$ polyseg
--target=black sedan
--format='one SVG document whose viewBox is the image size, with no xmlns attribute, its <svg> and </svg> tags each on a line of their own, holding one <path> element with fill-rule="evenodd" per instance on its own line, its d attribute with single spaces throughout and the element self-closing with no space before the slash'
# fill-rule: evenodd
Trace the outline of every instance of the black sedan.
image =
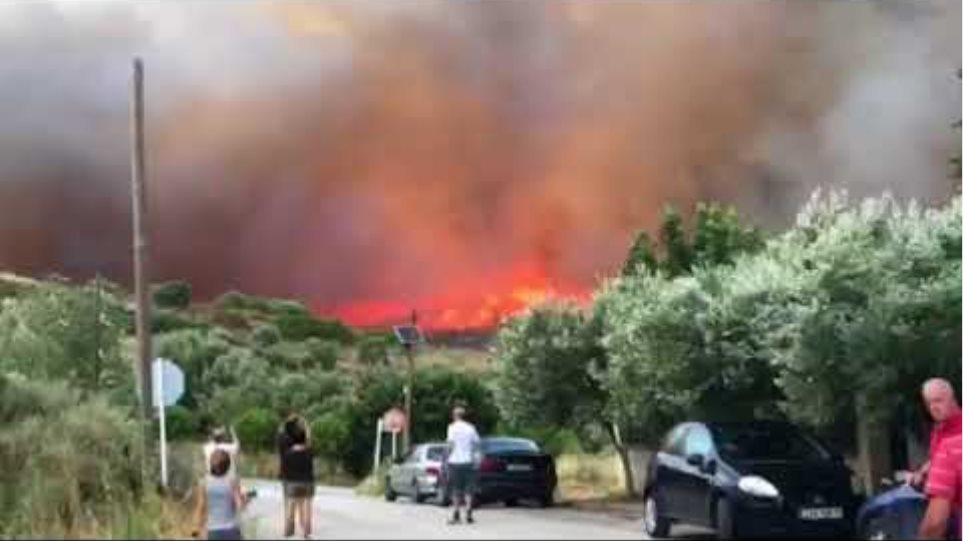
<svg viewBox="0 0 963 541">
<path fill-rule="evenodd" d="M 551 455 L 542 452 L 536 443 L 528 439 L 501 437 L 493 437 L 481 439 L 480 459 L 477 465 L 475 495 L 478 503 L 504 502 L 506 506 L 514 506 L 521 500 L 533 500 L 543 507 L 553 506 L 557 479 L 554 460 Z M 438 502 L 445 506 L 451 503 L 451 496 L 444 469 L 439 481 L 437 495 Z"/>
<path fill-rule="evenodd" d="M 683 423 L 669 432 L 661 448 L 650 460 L 644 494 L 645 503 L 644 526 L 650 537 L 666 537 L 673 523 L 686 523 L 715 529 L 720 539 L 751 536 L 836 537 L 849 535 L 858 503 L 851 486 L 851 472 L 841 458 L 816 440 L 790 424 L 778 422 L 751 422 L 747 423 Z"/>
</svg>

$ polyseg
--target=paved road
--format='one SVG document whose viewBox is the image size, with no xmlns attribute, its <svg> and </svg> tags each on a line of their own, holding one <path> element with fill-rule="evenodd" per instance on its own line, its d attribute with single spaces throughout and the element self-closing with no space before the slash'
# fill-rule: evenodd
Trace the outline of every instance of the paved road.
<svg viewBox="0 0 963 541">
<path fill-rule="evenodd" d="M 597 513 L 556 508 L 552 509 L 485 507 L 476 512 L 477 524 L 449 526 L 445 524 L 448 510 L 430 504 L 416 505 L 403 498 L 392 504 L 380 499 L 355 495 L 351 489 L 319 487 L 314 500 L 314 539 L 321 539 L 493 539 L 645 539 L 639 522 Z M 282 538 L 282 497 L 279 482 L 245 480 L 244 488 L 257 488 L 258 496 L 245 511 L 244 528 L 248 538 Z"/>
</svg>

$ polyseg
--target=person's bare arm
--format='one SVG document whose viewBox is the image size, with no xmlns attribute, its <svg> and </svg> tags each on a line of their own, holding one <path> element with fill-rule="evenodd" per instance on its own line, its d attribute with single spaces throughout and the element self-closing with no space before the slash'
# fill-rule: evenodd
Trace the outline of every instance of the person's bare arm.
<svg viewBox="0 0 963 541">
<path fill-rule="evenodd" d="M 206 488 L 203 482 L 198 482 L 196 489 L 196 501 L 194 519 L 195 528 L 192 532 L 192 536 L 197 537 L 206 537 L 205 532 L 206 525 L 207 503 Z"/>
<path fill-rule="evenodd" d="M 931 497 L 929 501 L 925 515 L 920 525 L 918 535 L 919 539 L 945 539 L 947 526 L 951 513 L 952 506 L 949 499 L 938 497 Z"/>
<path fill-rule="evenodd" d="M 247 498 L 242 491 L 238 482 L 234 481 L 232 484 L 232 491 L 235 504 L 235 508 L 239 511 L 243 511 L 246 507 L 248 502 Z"/>
<path fill-rule="evenodd" d="M 922 488 L 925 482 L 927 475 L 929 471 L 931 462 L 927 460 L 920 468 L 913 472 L 908 480 L 909 484 L 917 488 Z"/>
</svg>

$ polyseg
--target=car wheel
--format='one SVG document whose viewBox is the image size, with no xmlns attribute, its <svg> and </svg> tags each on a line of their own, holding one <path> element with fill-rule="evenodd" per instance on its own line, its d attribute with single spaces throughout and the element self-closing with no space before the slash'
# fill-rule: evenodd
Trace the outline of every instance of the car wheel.
<svg viewBox="0 0 963 541">
<path fill-rule="evenodd" d="M 384 493 L 386 501 L 393 502 L 397 499 L 398 495 L 392 487 L 391 481 L 390 477 L 385 477 L 385 491 Z"/>
<path fill-rule="evenodd" d="M 419 504 L 424 503 L 426 497 L 421 493 L 420 488 L 417 482 L 418 481 L 414 481 L 412 485 L 412 490 L 413 498 L 414 502 Z"/>
<path fill-rule="evenodd" d="M 518 499 L 510 498 L 503 501 L 505 507 L 517 507 L 518 503 Z"/>
<path fill-rule="evenodd" d="M 736 538 L 736 528 L 733 514 L 732 505 L 726 498 L 719 498 L 716 504 L 716 538 L 720 540 L 730 540 Z"/>
<path fill-rule="evenodd" d="M 651 537 L 656 538 L 663 538 L 669 536 L 670 526 L 670 521 L 662 514 L 657 495 L 651 491 L 644 497 L 644 510 L 643 523 L 646 534 Z"/>
<path fill-rule="evenodd" d="M 552 493 L 548 493 L 539 499 L 539 505 L 543 508 L 548 508 L 553 506 L 555 502 L 554 501 L 554 496 Z"/>
</svg>

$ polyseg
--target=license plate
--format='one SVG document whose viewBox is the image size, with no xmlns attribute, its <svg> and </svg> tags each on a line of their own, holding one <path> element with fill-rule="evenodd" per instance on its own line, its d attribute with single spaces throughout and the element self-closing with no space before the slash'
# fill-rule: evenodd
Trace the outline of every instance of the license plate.
<svg viewBox="0 0 963 541">
<path fill-rule="evenodd" d="M 528 464 L 508 464 L 507 467 L 507 471 L 520 472 L 529 472 L 533 470 L 532 466 Z"/>
<path fill-rule="evenodd" d="M 799 514 L 800 519 L 807 520 L 836 520 L 841 519 L 845 516 L 842 507 L 828 507 L 826 508 L 808 508 L 800 509 Z"/>
</svg>

